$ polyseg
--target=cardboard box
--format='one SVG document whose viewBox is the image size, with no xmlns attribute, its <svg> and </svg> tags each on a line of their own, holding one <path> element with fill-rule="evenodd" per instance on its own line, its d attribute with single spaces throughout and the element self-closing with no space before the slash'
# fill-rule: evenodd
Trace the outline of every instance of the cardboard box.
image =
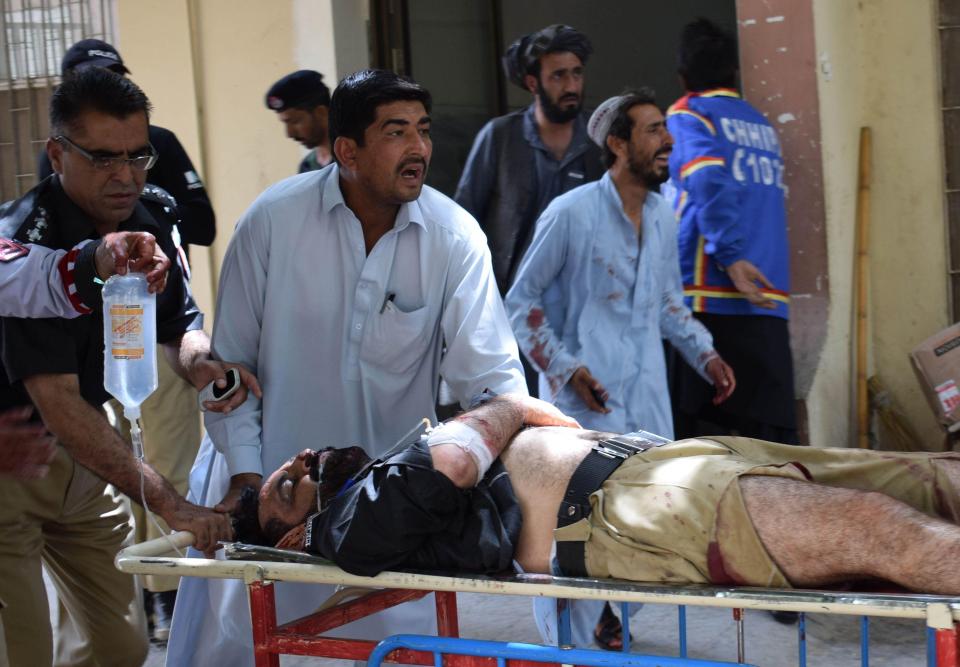
<svg viewBox="0 0 960 667">
<path fill-rule="evenodd" d="M 914 367 L 929 403 L 941 424 L 951 432 L 960 430 L 960 322 L 929 338 L 914 349 L 910 355 Z"/>
</svg>

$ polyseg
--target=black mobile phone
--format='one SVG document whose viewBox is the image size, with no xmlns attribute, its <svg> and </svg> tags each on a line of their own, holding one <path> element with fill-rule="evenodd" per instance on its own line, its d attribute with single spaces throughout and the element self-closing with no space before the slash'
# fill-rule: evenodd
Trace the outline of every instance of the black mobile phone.
<svg viewBox="0 0 960 667">
<path fill-rule="evenodd" d="M 236 368 L 229 368 L 226 372 L 227 383 L 223 388 L 219 387 L 214 383 L 212 392 L 214 400 L 221 400 L 234 392 L 240 383 L 239 373 Z"/>
<path fill-rule="evenodd" d="M 212 382 L 202 389 L 199 395 L 199 400 L 202 410 L 204 402 L 215 402 L 227 399 L 231 396 L 239 389 L 241 382 L 239 372 L 236 368 L 228 368 L 225 374 L 226 378 L 226 385 L 223 387 L 218 387 L 216 382 Z"/>
</svg>

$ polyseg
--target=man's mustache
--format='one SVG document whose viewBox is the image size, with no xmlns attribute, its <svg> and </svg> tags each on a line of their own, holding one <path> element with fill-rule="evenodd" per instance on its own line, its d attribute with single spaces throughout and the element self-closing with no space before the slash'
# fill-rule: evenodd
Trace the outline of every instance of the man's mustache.
<svg viewBox="0 0 960 667">
<path fill-rule="evenodd" d="M 576 94 L 571 93 L 561 96 L 560 101 L 561 103 L 566 101 L 579 102 L 580 96 Z"/>
</svg>

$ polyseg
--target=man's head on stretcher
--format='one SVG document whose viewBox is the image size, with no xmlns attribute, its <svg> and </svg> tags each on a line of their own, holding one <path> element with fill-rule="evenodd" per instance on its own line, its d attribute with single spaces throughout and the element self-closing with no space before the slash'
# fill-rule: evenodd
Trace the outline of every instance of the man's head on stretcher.
<svg viewBox="0 0 960 667">
<path fill-rule="evenodd" d="M 370 459 L 361 447 L 329 448 L 318 451 L 306 449 L 289 460 L 269 476 L 258 492 L 251 486 L 242 493 L 240 510 L 234 520 L 238 541 L 268 545 L 296 546 L 293 534 L 282 545 L 280 540 L 291 531 L 303 525 L 308 516 L 330 501 Z"/>
<path fill-rule="evenodd" d="M 582 518 L 556 533 L 559 513 L 582 471 L 592 461 L 611 460 L 612 435 L 568 427 L 573 421 L 532 398 L 500 397 L 458 417 L 384 462 L 371 466 L 361 448 L 306 450 L 271 475 L 258 494 L 251 489 L 237 525 L 238 540 L 306 550 L 324 556 L 348 572 L 370 576 L 389 569 L 490 573 L 508 568 L 514 559 L 528 572 L 552 573 L 558 543 L 584 540 L 577 559 L 558 562 L 565 574 L 647 581 L 776 587 L 821 587 L 854 580 L 886 580 L 920 592 L 960 595 L 960 454 L 899 453 L 780 445 L 744 438 L 707 438 L 674 442 L 630 455 L 609 476 L 595 475 L 585 491 L 589 501 L 572 512 Z M 492 458 L 488 469 L 470 450 L 478 441 L 489 447 Z"/>
</svg>

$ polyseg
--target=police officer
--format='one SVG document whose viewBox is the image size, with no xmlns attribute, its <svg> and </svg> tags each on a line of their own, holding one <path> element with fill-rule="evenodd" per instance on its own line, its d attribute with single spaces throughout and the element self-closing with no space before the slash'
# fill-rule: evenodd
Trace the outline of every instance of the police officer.
<svg viewBox="0 0 960 667">
<path fill-rule="evenodd" d="M 11 664 L 51 664 L 54 660 L 46 599 L 40 576 L 40 559 L 48 565 L 61 601 L 58 652 L 69 652 L 75 660 L 114 665 L 141 665 L 147 651 L 133 580 L 114 569 L 112 561 L 125 539 L 129 520 L 123 505 L 105 491 L 105 480 L 133 498 L 143 498 L 171 527 L 193 531 L 209 550 L 232 533 L 227 516 L 188 503 L 150 465 L 139 462 L 103 415 L 103 321 L 98 309 L 89 318 L 2 319 L 2 343 L 5 377 L 0 378 L 0 409 L 33 404 L 59 443 L 46 479 L 37 481 L 6 480 L 0 487 L 0 572 L 0 595 L 7 604 L 2 621 Z M 148 139 L 148 99 L 133 83 L 104 68 L 86 68 L 67 78 L 50 99 L 51 132 L 46 148 L 56 173 L 4 209 L 0 218 L 0 237 L 62 249 L 117 231 L 150 231 L 168 256 L 174 254 L 172 201 L 143 190 L 147 170 L 157 159 Z M 157 299 L 157 338 L 171 351 L 171 361 L 195 388 L 224 378 L 225 365 L 209 358 L 209 341 L 202 331 L 202 319 L 178 265 L 173 264 L 164 292 Z M 244 395 L 209 407 L 230 410 L 245 399 Z M 244 370 L 240 376 L 259 393 L 255 379 Z M 76 282 L 93 279 L 77 273 Z"/>
<path fill-rule="evenodd" d="M 209 198 L 202 182 L 185 150 L 174 133 L 168 129 L 151 124 L 148 130 L 150 143 L 157 151 L 159 158 L 147 177 L 147 183 L 162 188 L 176 200 L 179 220 L 177 226 L 181 244 L 186 252 L 188 244 L 206 246 L 213 244 L 216 232 L 215 215 Z M 91 67 L 104 67 L 124 76 L 130 72 L 115 48 L 108 43 L 97 39 L 85 39 L 76 43 L 68 49 L 61 62 L 61 76 L 66 78 L 76 71 Z M 38 176 L 41 180 L 53 173 L 45 150 L 38 158 Z"/>
<path fill-rule="evenodd" d="M 299 70 L 285 76 L 273 84 L 266 94 L 265 101 L 267 108 L 276 112 L 280 120 L 284 124 L 288 138 L 298 141 L 309 151 L 299 165 L 298 173 L 320 169 L 328 165 L 333 158 L 330 148 L 328 132 L 328 114 L 330 102 L 330 92 L 322 80 L 324 75 L 312 70 Z"/>
<path fill-rule="evenodd" d="M 172 370 L 162 354 L 158 354 L 159 387 L 142 407 L 145 452 L 161 474 L 181 492 L 186 492 L 187 478 L 201 438 L 199 413 L 195 391 Z M 178 219 L 174 239 L 186 258 L 187 244 L 210 245 L 215 237 L 215 219 L 213 210 L 203 185 L 183 147 L 171 131 L 151 124 L 148 129 L 150 143 L 157 151 L 158 159 L 147 175 L 147 188 L 159 188 L 159 196 L 172 195 Z M 179 580 L 175 577 L 146 576 L 144 600 L 151 637 L 160 643 L 166 640 Z M 102 40 L 84 39 L 69 48 L 62 61 L 61 70 L 65 79 L 88 68 L 99 66 L 125 76 L 130 73 L 116 49 Z M 133 507 L 138 542 L 160 536 L 153 523 L 149 522 L 139 506 Z M 41 165 L 40 172 L 44 177 L 51 172 L 44 152 L 45 168 Z M 121 430 L 125 430 L 126 422 L 118 419 Z M 111 402 L 115 413 L 117 403 Z"/>
</svg>

